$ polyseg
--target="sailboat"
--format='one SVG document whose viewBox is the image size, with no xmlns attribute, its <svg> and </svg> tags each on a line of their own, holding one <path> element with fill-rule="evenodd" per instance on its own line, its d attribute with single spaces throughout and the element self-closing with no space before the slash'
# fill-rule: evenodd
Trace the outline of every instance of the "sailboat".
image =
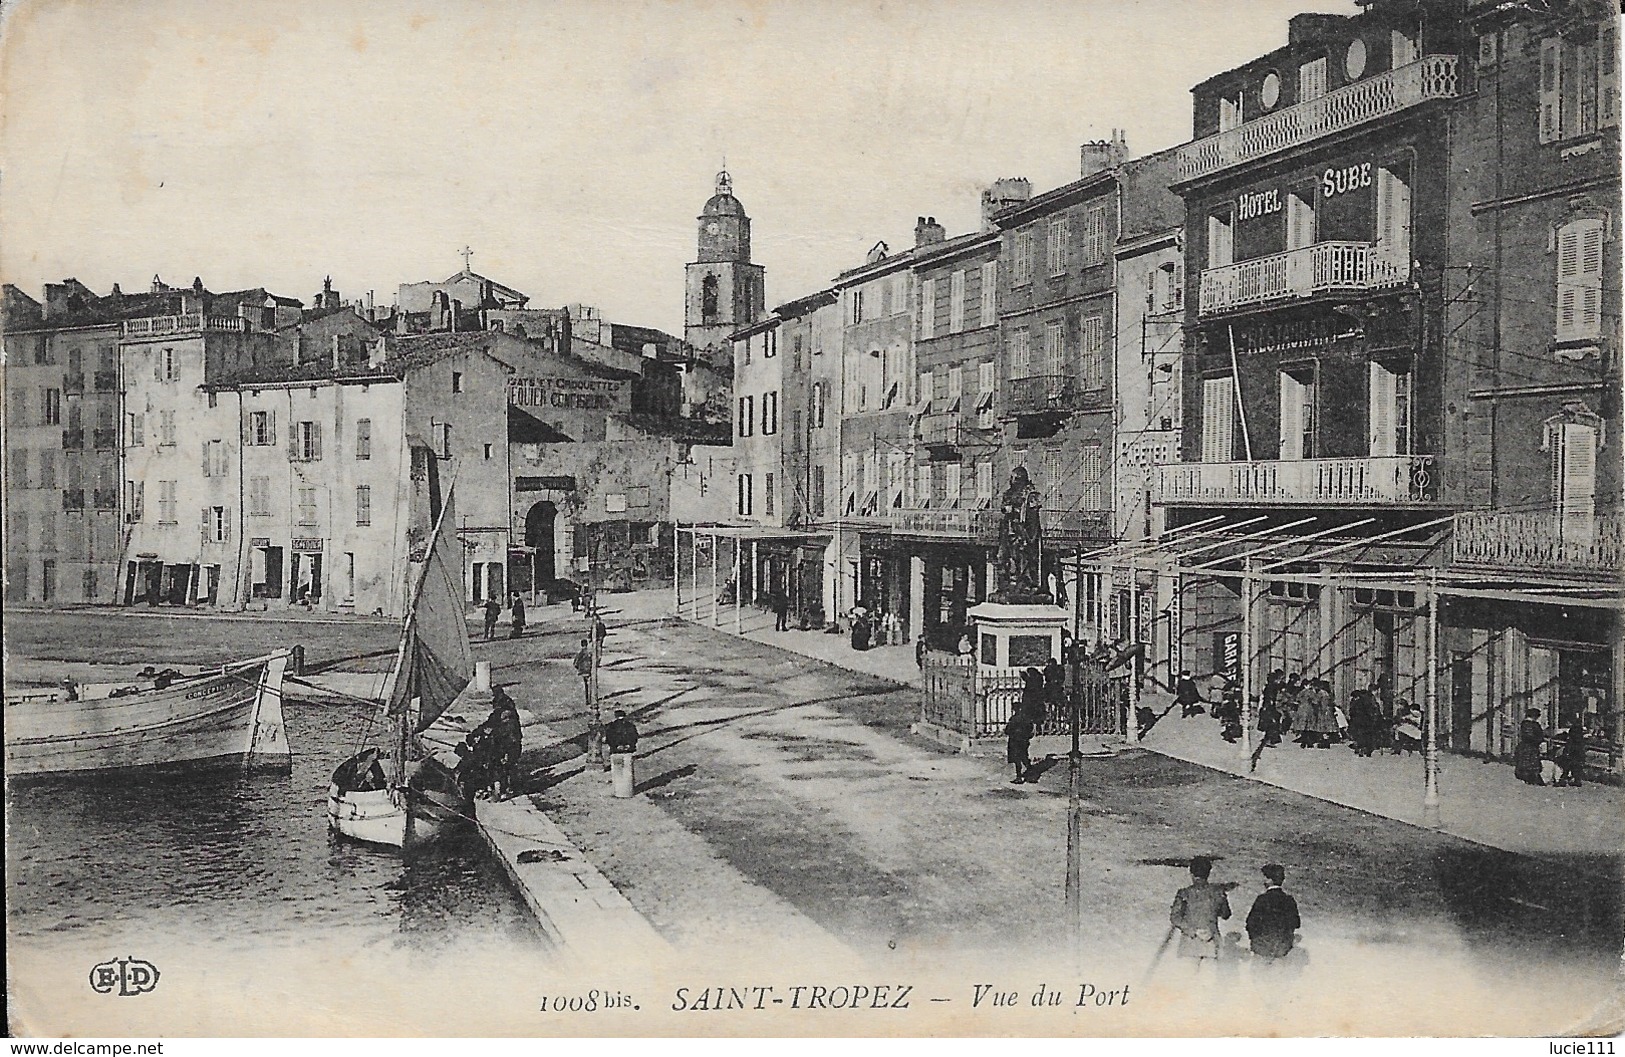
<svg viewBox="0 0 1625 1057">
<path fill-rule="evenodd" d="M 365 748 L 336 768 L 328 790 L 327 809 L 330 828 L 343 837 L 405 849 L 433 842 L 445 831 L 472 816 L 473 805 L 449 767 L 437 760 L 419 739 L 463 691 L 472 678 L 473 662 L 464 613 L 461 549 L 455 532 L 454 483 L 434 524 L 425 559 L 411 594 L 383 713 L 392 744 L 388 753 L 376 745 Z"/>
</svg>

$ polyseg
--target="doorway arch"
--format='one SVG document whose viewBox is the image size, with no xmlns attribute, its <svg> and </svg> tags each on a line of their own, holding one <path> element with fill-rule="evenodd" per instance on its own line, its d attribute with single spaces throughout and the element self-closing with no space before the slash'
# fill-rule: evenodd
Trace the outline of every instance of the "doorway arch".
<svg viewBox="0 0 1625 1057">
<path fill-rule="evenodd" d="M 555 560 L 558 510 L 556 504 L 549 500 L 542 500 L 532 505 L 525 517 L 524 546 L 532 549 L 534 574 L 537 587 L 556 578 Z"/>
</svg>

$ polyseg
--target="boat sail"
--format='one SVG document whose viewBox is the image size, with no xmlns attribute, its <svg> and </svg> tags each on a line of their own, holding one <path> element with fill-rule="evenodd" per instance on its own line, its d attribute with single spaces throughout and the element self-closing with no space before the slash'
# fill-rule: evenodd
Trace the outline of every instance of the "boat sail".
<svg viewBox="0 0 1625 1057">
<path fill-rule="evenodd" d="M 337 767 L 328 791 L 329 828 L 342 836 L 403 849 L 432 842 L 447 828 L 471 816 L 473 807 L 450 769 L 433 757 L 417 737 L 443 714 L 472 679 L 473 660 L 464 613 L 461 549 L 455 531 L 455 484 L 451 486 L 435 524 L 404 621 L 384 714 L 392 740 L 389 772 L 384 771 L 386 756 L 379 747 L 369 746 Z"/>
<path fill-rule="evenodd" d="M 233 766 L 289 772 L 292 763 L 282 715 L 282 684 L 292 651 L 284 650 L 155 685 L 89 684 L 69 689 L 25 691 L 7 695 L 4 712 L 5 772 L 12 779 L 150 769 L 196 769 Z"/>
</svg>

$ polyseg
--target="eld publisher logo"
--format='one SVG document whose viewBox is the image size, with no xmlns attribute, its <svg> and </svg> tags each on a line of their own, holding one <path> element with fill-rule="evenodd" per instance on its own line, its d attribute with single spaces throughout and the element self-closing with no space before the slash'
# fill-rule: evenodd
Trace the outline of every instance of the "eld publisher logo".
<svg viewBox="0 0 1625 1057">
<path fill-rule="evenodd" d="M 89 975 L 90 987 L 99 994 L 118 994 L 122 996 L 131 996 L 154 991 L 160 975 L 159 970 L 151 963 L 144 960 L 129 958 L 105 961 L 94 966 Z"/>
</svg>

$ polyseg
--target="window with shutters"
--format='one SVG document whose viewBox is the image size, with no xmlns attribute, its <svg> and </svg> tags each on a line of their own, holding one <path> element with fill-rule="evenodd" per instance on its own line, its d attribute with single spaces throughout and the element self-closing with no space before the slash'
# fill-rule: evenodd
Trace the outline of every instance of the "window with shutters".
<svg viewBox="0 0 1625 1057">
<path fill-rule="evenodd" d="M 1606 229 L 1605 221 L 1598 217 L 1574 220 L 1558 229 L 1555 240 L 1556 270 L 1556 340 L 1560 342 L 1598 340 L 1601 334 L 1603 266 L 1603 252 Z"/>
<path fill-rule="evenodd" d="M 943 507 L 949 509 L 957 508 L 960 503 L 962 471 L 962 466 L 958 463 L 949 463 L 944 465 L 944 492 Z"/>
<path fill-rule="evenodd" d="M 983 262 L 980 273 L 979 308 L 979 326 L 986 327 L 996 325 L 997 279 L 998 261 Z"/>
<path fill-rule="evenodd" d="M 1105 388 L 1106 382 L 1104 338 L 1104 317 L 1099 315 L 1083 317 L 1080 322 L 1080 376 L 1084 390 L 1094 391 Z"/>
<path fill-rule="evenodd" d="M 928 463 L 916 465 L 915 472 L 916 479 L 915 488 L 915 504 L 922 509 L 929 509 L 933 507 L 935 502 L 933 465 Z"/>
<path fill-rule="evenodd" d="M 293 441 L 293 458 L 300 461 L 311 461 L 320 460 L 322 456 L 322 443 L 320 423 L 306 420 L 297 423 Z M 431 430 L 438 429 L 438 423 Z"/>
<path fill-rule="evenodd" d="M 255 411 L 249 413 L 249 443 L 253 446 L 268 446 L 276 444 L 275 433 L 275 410 Z"/>
<path fill-rule="evenodd" d="M 1394 29 L 1391 33 L 1391 65 L 1394 70 L 1415 62 L 1420 58 L 1417 37 L 1414 30 Z"/>
<path fill-rule="evenodd" d="M 177 502 L 176 495 L 177 481 L 170 481 L 159 481 L 159 502 L 158 519 L 161 524 L 177 524 Z"/>
<path fill-rule="evenodd" d="M 1287 240 L 1285 245 L 1288 250 L 1306 247 L 1314 244 L 1316 240 L 1316 221 L 1314 205 L 1317 197 L 1313 188 L 1288 191 L 1286 203 Z"/>
<path fill-rule="evenodd" d="M 1408 165 L 1382 165 L 1377 170 L 1377 252 L 1407 273 L 1411 254 L 1411 194 Z"/>
<path fill-rule="evenodd" d="M 887 458 L 887 506 L 891 509 L 899 509 L 904 506 L 908 467 L 906 454 L 899 452 L 890 452 Z"/>
<path fill-rule="evenodd" d="M 358 485 L 356 489 L 356 526 L 371 526 L 371 488 L 367 485 Z"/>
<path fill-rule="evenodd" d="M 317 491 L 315 487 L 307 486 L 300 486 L 297 492 L 298 505 L 297 518 L 297 524 L 306 527 L 315 526 L 317 522 Z"/>
<path fill-rule="evenodd" d="M 775 474 L 767 472 L 764 476 L 764 490 L 763 494 L 764 504 L 764 516 L 771 517 L 775 516 L 776 505 L 775 488 Z"/>
<path fill-rule="evenodd" d="M 1014 258 L 1012 280 L 1013 284 L 1018 286 L 1030 283 L 1032 276 L 1033 252 L 1033 234 L 1030 228 L 1015 232 L 1014 241 Z"/>
<path fill-rule="evenodd" d="M 50 450 L 41 450 L 39 454 L 39 474 L 38 487 L 45 489 L 53 489 L 57 487 L 57 452 Z"/>
<path fill-rule="evenodd" d="M 156 370 L 156 376 L 159 381 L 172 382 L 177 379 L 177 360 L 173 348 L 163 348 L 157 357 Z"/>
<path fill-rule="evenodd" d="M 1316 382 L 1313 367 L 1298 367 L 1280 371 L 1280 460 L 1299 460 L 1315 458 L 1316 402 Z"/>
<path fill-rule="evenodd" d="M 947 397 L 948 405 L 945 410 L 950 413 L 958 412 L 961 408 L 961 402 L 963 394 L 963 367 L 955 365 L 947 370 Z"/>
<path fill-rule="evenodd" d="M 206 509 L 205 515 L 206 521 L 205 531 L 208 542 L 217 543 L 223 543 L 228 541 L 230 537 L 230 522 L 227 508 L 223 506 L 213 506 Z"/>
<path fill-rule="evenodd" d="M 125 442 L 127 446 L 137 447 L 144 446 L 144 414 L 130 412 L 126 414 L 125 429 Z"/>
<path fill-rule="evenodd" d="M 810 501 L 811 513 L 814 518 L 823 518 L 825 514 L 825 469 L 823 465 L 814 465 L 811 474 Z"/>
<path fill-rule="evenodd" d="M 359 461 L 370 461 L 372 449 L 372 424 L 370 418 L 363 418 L 356 421 L 355 459 Z"/>
<path fill-rule="evenodd" d="M 126 520 L 133 523 L 144 521 L 144 482 L 126 480 L 125 485 L 125 512 Z"/>
<path fill-rule="evenodd" d="M 1550 37 L 1541 42 L 1538 117 L 1539 140 L 1544 144 L 1593 135 L 1599 128 L 1617 126 L 1619 121 L 1618 57 L 1615 52 L 1617 35 L 1616 23 L 1611 19 L 1562 37 Z"/>
<path fill-rule="evenodd" d="M 1058 319 L 1045 323 L 1044 334 L 1044 361 L 1041 373 L 1057 380 L 1066 373 L 1064 342 L 1064 323 Z"/>
<path fill-rule="evenodd" d="M 1027 378 L 1032 375 L 1030 332 L 1027 327 L 1019 327 L 1011 331 L 1009 366 L 1011 379 Z"/>
<path fill-rule="evenodd" d="M 1595 532 L 1596 497 L 1596 461 L 1599 429 L 1595 424 L 1561 421 L 1548 424 L 1548 445 L 1551 455 L 1552 503 L 1562 537 L 1566 542 L 1585 544 L 1593 539 Z"/>
<path fill-rule="evenodd" d="M 1063 507 L 1061 493 L 1064 476 L 1062 452 L 1051 449 L 1044 449 L 1040 456 L 1037 480 L 1034 482 L 1041 496 L 1043 510 L 1057 510 Z"/>
<path fill-rule="evenodd" d="M 737 475 L 736 487 L 737 497 L 737 513 L 742 516 L 750 516 L 752 511 L 753 486 L 750 474 L 741 473 Z"/>
<path fill-rule="evenodd" d="M 1242 124 L 1244 119 L 1243 100 L 1242 94 L 1239 89 L 1231 96 L 1219 98 L 1219 124 L 1218 131 L 1223 132 L 1233 129 Z"/>
<path fill-rule="evenodd" d="M 449 459 L 453 457 L 452 437 L 453 427 L 450 422 L 433 423 L 432 429 L 436 453 L 441 459 Z M 320 435 L 318 430 L 317 439 L 317 453 L 315 458 L 320 458 Z"/>
<path fill-rule="evenodd" d="M 775 435 L 778 431 L 778 392 L 771 392 L 763 395 L 762 408 L 762 435 Z"/>
<path fill-rule="evenodd" d="M 203 448 L 203 476 L 208 477 L 222 477 L 227 475 L 226 458 L 226 453 L 223 441 L 217 440 L 205 441 Z"/>
<path fill-rule="evenodd" d="M 1105 262 L 1109 248 L 1108 225 L 1108 204 L 1104 202 L 1097 202 L 1085 209 L 1082 215 L 1083 225 L 1083 235 L 1080 247 L 1080 264 L 1087 267 Z"/>
<path fill-rule="evenodd" d="M 921 284 L 919 333 L 922 339 L 930 339 L 935 336 L 936 328 L 936 279 L 926 279 Z"/>
<path fill-rule="evenodd" d="M 809 412 L 810 423 L 812 428 L 823 428 L 825 424 L 825 409 L 827 401 L 825 383 L 820 382 L 813 385 L 812 390 L 811 408 Z"/>
<path fill-rule="evenodd" d="M 1203 379 L 1202 433 L 1201 462 L 1233 462 L 1234 452 L 1234 383 L 1231 375 Z"/>
<path fill-rule="evenodd" d="M 1101 479 L 1103 474 L 1102 446 L 1097 443 L 1083 445 L 1080 455 L 1079 477 L 1081 482 L 1081 490 L 1079 508 L 1083 510 L 1096 511 L 1104 507 Z"/>
<path fill-rule="evenodd" d="M 1297 100 L 1301 103 L 1325 96 L 1327 89 L 1327 60 L 1324 56 L 1300 65 L 1298 86 L 1299 92 Z"/>
<path fill-rule="evenodd" d="M 1369 365 L 1368 426 L 1370 455 L 1377 457 L 1411 454 L 1411 376 L 1408 365 L 1391 365 L 1373 361 Z"/>
<path fill-rule="evenodd" d="M 42 409 L 42 420 L 44 425 L 59 425 L 61 421 L 61 390 L 57 388 L 47 388 L 43 390 Z"/>
<path fill-rule="evenodd" d="M 176 446 L 176 412 L 172 410 L 161 410 L 160 417 L 159 444 L 166 446 Z"/>
<path fill-rule="evenodd" d="M 1053 219 L 1048 227 L 1047 253 L 1046 258 L 1048 275 L 1058 275 L 1066 271 L 1066 250 L 1070 232 L 1069 218 L 1065 215 Z"/>
<path fill-rule="evenodd" d="M 959 333 L 965 329 L 966 297 L 966 274 L 962 269 L 952 273 L 950 281 L 949 329 L 950 333 Z"/>
<path fill-rule="evenodd" d="M 848 453 L 841 457 L 841 512 L 847 514 L 855 513 L 855 496 L 859 483 L 857 479 L 858 471 L 858 464 L 856 455 Z"/>
<path fill-rule="evenodd" d="M 922 416 L 930 413 L 934 396 L 934 380 L 932 371 L 923 371 L 918 374 L 916 385 L 914 410 L 916 414 Z"/>
<path fill-rule="evenodd" d="M 750 396 L 743 396 L 738 399 L 738 435 L 742 437 L 748 437 L 753 435 L 754 427 L 754 398 Z"/>
<path fill-rule="evenodd" d="M 1230 214 L 1227 210 L 1221 213 L 1211 214 L 1208 218 L 1208 268 L 1215 268 L 1227 266 L 1233 263 L 1233 227 Z"/>
<path fill-rule="evenodd" d="M 979 505 L 985 506 L 993 497 L 993 464 L 991 460 L 983 460 L 976 463 L 976 489 Z"/>
<path fill-rule="evenodd" d="M 248 497 L 248 515 L 253 516 L 270 516 L 270 478 L 266 476 L 253 476 L 249 478 Z"/>
</svg>

